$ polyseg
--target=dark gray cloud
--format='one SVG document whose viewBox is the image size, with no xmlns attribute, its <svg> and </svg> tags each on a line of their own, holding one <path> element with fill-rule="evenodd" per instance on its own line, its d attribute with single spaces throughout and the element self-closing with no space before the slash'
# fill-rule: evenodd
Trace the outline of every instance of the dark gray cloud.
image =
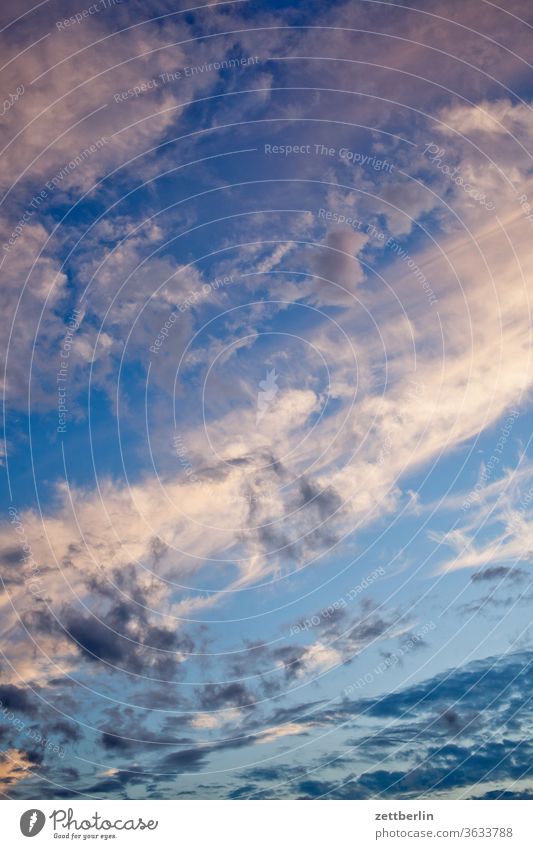
<svg viewBox="0 0 533 849">
<path fill-rule="evenodd" d="M 267 500 L 251 498 L 249 503 L 248 520 L 249 530 L 242 537 L 244 542 L 260 548 L 265 556 L 282 551 L 284 558 L 300 563 L 334 546 L 342 536 L 342 521 L 347 512 L 342 507 L 342 499 L 332 486 L 321 489 L 306 475 L 302 475 L 295 488 L 286 488 L 284 495 L 284 514 L 281 519 L 276 514 L 273 520 Z M 273 490 L 292 479 L 283 465 L 273 454 L 260 453 L 255 459 L 269 464 L 270 474 L 265 477 L 264 472 L 255 483 L 256 490 L 260 492 L 262 485 Z"/>
<path fill-rule="evenodd" d="M 329 648 L 339 652 L 343 663 L 351 663 L 361 651 L 377 640 L 385 639 L 403 626 L 404 615 L 401 611 L 380 609 L 375 603 L 368 599 L 358 605 L 351 614 L 344 608 L 322 610 L 301 620 L 291 627 L 292 633 L 305 637 L 305 642 L 292 641 L 273 648 L 266 646 L 262 643 L 251 643 L 230 664 L 231 673 L 237 677 L 255 676 L 259 690 L 265 695 L 272 696 L 284 690 L 289 684 L 315 671 L 312 648 L 317 640 Z M 428 646 L 418 637 L 413 644 L 418 649 Z"/>
<path fill-rule="evenodd" d="M 126 575 L 116 575 L 117 583 L 116 588 L 105 582 L 92 579 L 90 590 L 109 602 L 101 613 L 89 615 L 79 612 L 72 607 L 64 609 L 61 615 L 62 629 L 67 638 L 75 644 L 85 659 L 94 664 L 103 662 L 113 667 L 139 674 L 143 673 L 163 680 L 172 679 L 179 670 L 179 662 L 176 657 L 177 652 L 190 653 L 193 648 L 193 642 L 189 636 L 178 631 L 151 622 L 148 617 L 148 591 L 139 586 L 135 573 L 125 570 Z"/>
<path fill-rule="evenodd" d="M 17 711 L 22 713 L 35 715 L 37 711 L 37 706 L 34 699 L 30 695 L 31 690 L 11 685 L 0 685 L 0 706 L 11 711 Z"/>
<path fill-rule="evenodd" d="M 476 800 L 533 800 L 533 789 L 528 788 L 522 791 L 514 791 L 502 789 L 500 790 L 492 790 L 481 796 L 472 796 L 471 799 Z"/>
<path fill-rule="evenodd" d="M 528 577 L 524 570 L 517 567 L 495 566 L 490 566 L 471 574 L 471 582 L 494 581 L 500 581 L 504 579 L 515 581 L 521 581 Z"/>
<path fill-rule="evenodd" d="M 360 729 L 362 719 L 370 732 L 347 738 L 341 756 L 342 769 L 348 773 L 340 783 L 310 776 L 299 782 L 290 772 L 291 764 L 276 764 L 281 785 L 269 797 L 293 797 L 296 789 L 302 798 L 362 799 L 383 796 L 390 798 L 415 798 L 420 794 L 440 793 L 486 781 L 503 785 L 533 776 L 533 745 L 529 738 L 529 727 L 533 717 L 533 702 L 530 697 L 533 668 L 533 652 L 519 652 L 505 656 L 476 661 L 461 669 L 453 669 L 395 693 L 388 693 L 380 697 L 345 699 L 337 708 L 329 709 L 319 702 L 301 704 L 292 709 L 279 709 L 269 718 L 272 723 L 295 722 L 337 727 L 343 724 L 347 733 Z M 249 772 L 241 775 L 246 787 L 255 776 Z M 315 771 L 323 772 L 319 765 Z"/>
<path fill-rule="evenodd" d="M 160 762 L 159 767 L 162 771 L 166 771 L 170 773 L 179 772 L 187 772 L 199 770 L 210 753 L 211 750 L 207 747 L 194 747 L 169 754 Z"/>
<path fill-rule="evenodd" d="M 201 707 L 207 710 L 218 710 L 229 707 L 241 708 L 254 706 L 255 698 L 251 692 L 242 684 L 238 682 L 234 682 L 226 685 L 205 685 L 200 694 L 199 701 Z"/>
<path fill-rule="evenodd" d="M 457 613 L 462 616 L 468 616 L 478 613 L 491 619 L 500 618 L 502 614 L 498 611 L 505 611 L 514 606 L 528 604 L 533 597 L 532 593 L 521 593 L 517 592 L 505 595 L 497 594 L 493 591 L 479 597 L 468 603 L 461 605 L 457 608 Z M 510 589 L 512 584 L 508 584 L 505 588 Z"/>
<path fill-rule="evenodd" d="M 324 241 L 324 245 L 315 250 L 313 257 L 314 270 L 319 278 L 324 278 L 316 281 L 316 287 L 319 303 L 351 305 L 353 296 L 359 283 L 363 280 L 364 276 L 361 266 L 356 258 L 365 241 L 365 237 L 349 229 L 339 229 L 328 232 Z"/>
</svg>

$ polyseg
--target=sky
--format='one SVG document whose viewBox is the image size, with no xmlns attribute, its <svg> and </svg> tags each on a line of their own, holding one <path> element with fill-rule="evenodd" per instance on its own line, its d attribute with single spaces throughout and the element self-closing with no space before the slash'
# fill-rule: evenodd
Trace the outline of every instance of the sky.
<svg viewBox="0 0 533 849">
<path fill-rule="evenodd" d="M 0 440 L 0 797 L 4 799 L 533 799 L 531 573 L 533 542 L 531 283 L 533 272 L 532 9 L 527 0 L 446 2 L 232 0 L 194 6 L 180 0 L 4 1 L 0 14 L 4 103 L 0 131 L 0 347 L 3 412 Z"/>
</svg>

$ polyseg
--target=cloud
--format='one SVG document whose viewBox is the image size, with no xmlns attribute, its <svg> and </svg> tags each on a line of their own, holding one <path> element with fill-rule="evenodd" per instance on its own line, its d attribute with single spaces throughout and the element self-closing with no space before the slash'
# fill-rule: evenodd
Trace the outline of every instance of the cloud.
<svg viewBox="0 0 533 849">
<path fill-rule="evenodd" d="M 207 748 L 191 748 L 168 754 L 162 761 L 160 765 L 161 769 L 171 772 L 189 772 L 199 770 L 210 753 Z"/>
<path fill-rule="evenodd" d="M 255 698 L 241 683 L 235 682 L 227 685 L 210 685 L 205 688 L 200 697 L 200 703 L 202 708 L 217 711 L 229 707 L 240 708 L 248 708 L 253 707 Z"/>
<path fill-rule="evenodd" d="M 341 304 L 350 306 L 358 284 L 364 280 L 364 271 L 357 259 L 359 253 L 367 242 L 367 236 L 347 229 L 331 230 L 327 235 L 323 246 L 319 247 L 314 259 L 314 268 L 318 279 L 316 283 L 317 294 L 316 298 L 318 305 L 329 304 Z"/>
<path fill-rule="evenodd" d="M 517 568 L 513 568 L 502 566 L 490 566 L 480 571 L 472 574 L 471 579 L 473 582 L 492 581 L 507 579 L 511 581 L 521 581 L 527 578 L 527 574 L 523 569 Z"/>
<path fill-rule="evenodd" d="M 525 3 L 451 11 L 439 0 L 417 9 L 345 2 L 287 9 L 219 3 L 184 15 L 156 0 L 148 10 L 122 3 L 62 32 L 43 5 L 5 31 L 5 90 L 25 89 L 4 116 L 0 181 L 6 194 L 0 229 L 5 283 L 2 296 L 7 434 L 20 509 L 0 526 L 3 707 L 112 763 L 72 776 L 22 747 L 13 725 L 2 724 L 3 743 L 19 758 L 18 772 L 4 761 L 6 792 L 51 795 L 47 780 L 76 784 L 57 793 L 119 796 L 175 793 L 174 774 L 236 765 L 259 745 L 264 759 L 276 756 L 277 779 L 268 768 L 216 786 L 213 794 L 262 795 L 264 781 L 280 780 L 305 797 L 444 794 L 501 790 L 531 758 L 519 724 L 529 680 L 519 655 L 439 673 L 439 653 L 428 661 L 429 679 L 391 693 L 369 697 L 334 699 L 350 669 L 362 670 L 373 651 L 386 670 L 401 655 L 389 641 L 405 638 L 421 649 L 404 586 L 394 607 L 377 603 L 319 618 L 317 626 L 279 637 L 284 607 L 339 578 L 354 550 L 368 544 L 379 560 L 398 550 L 415 512 L 405 499 L 426 478 L 434 503 L 424 504 L 421 484 L 416 519 L 428 519 L 440 584 L 452 570 L 471 569 L 458 619 L 484 608 L 500 611 L 527 600 L 525 563 L 533 550 L 532 522 L 510 482 L 527 480 L 524 472 L 503 468 L 462 514 L 457 484 L 439 505 L 452 464 L 517 405 L 525 412 L 531 395 L 529 296 L 533 251 L 525 197 L 533 194 L 527 145 L 531 132 L 530 104 L 509 93 L 524 90 L 529 32 L 513 15 L 526 15 Z M 72 309 L 80 310 L 69 356 L 70 413 L 64 469 L 56 432 L 57 374 Z M 306 752 L 329 746 L 333 732 L 343 743 L 343 789 Z M 208 68 L 228 56 L 254 55 L 262 53 L 257 68 Z M 309 143 L 309 153 L 266 157 L 264 144 Z M 324 226 L 323 208 L 359 218 L 361 227 Z M 279 375 L 279 385 L 258 417 L 258 394 L 266 375 Z M 490 211 L 450 175 L 454 168 L 480 193 L 496 202 Z M 293 739 L 304 773 L 282 763 Z M 423 152 L 435 142 L 444 149 L 445 169 Z M 426 538 L 413 534 L 417 572 Z M 33 763 L 44 773 L 17 787 Z M 318 697 L 312 702 L 294 695 L 308 685 Z M 230 275 L 231 284 L 213 285 L 219 274 Z M 377 158 L 389 162 L 385 171 L 368 164 Z M 21 13 L 9 0 L 3 17 Z M 470 600 L 478 586 L 489 590 L 483 598 Z M 132 705 L 113 713 L 113 699 Z M 182 792 L 205 792 L 185 781 Z"/>
<path fill-rule="evenodd" d="M 518 137 L 527 137 L 527 133 L 531 131 L 532 121 L 531 111 L 526 103 L 514 103 L 508 98 L 495 101 L 484 100 L 474 105 L 461 104 L 450 107 L 441 113 L 444 126 L 441 131 L 451 135 L 458 133 L 465 135 L 479 133 L 483 134 L 510 135 Z"/>
<path fill-rule="evenodd" d="M 306 798 L 326 797 L 335 799 L 384 798 L 416 798 L 422 793 L 430 797 L 439 798 L 459 789 L 462 797 L 479 796 L 481 788 L 497 782 L 500 786 L 529 779 L 530 748 L 527 732 L 530 709 L 527 682 L 531 675 L 531 653 L 518 653 L 489 658 L 449 670 L 425 681 L 382 696 L 343 701 L 335 711 L 319 705 L 301 705 L 282 714 L 285 722 L 313 723 L 335 729 L 335 733 L 355 731 L 356 737 L 346 740 L 343 749 L 343 769 L 349 769 L 340 782 L 311 777 L 302 782 L 301 777 L 287 772 L 283 761 L 277 766 L 281 780 L 279 787 L 269 793 L 269 798 L 294 798 L 295 788 Z M 313 770 L 322 773 L 331 759 L 330 754 Z"/>
<path fill-rule="evenodd" d="M 10 749 L 0 753 L 0 793 L 9 797 L 17 784 L 25 779 L 31 774 L 31 770 L 38 766 L 38 762 L 34 761 L 29 753 L 15 749 Z"/>
<path fill-rule="evenodd" d="M 0 687 L 0 700 L 1 706 L 9 711 L 19 711 L 23 713 L 33 713 L 36 708 L 29 697 L 28 693 L 24 688 L 11 685 L 4 685 Z"/>
<path fill-rule="evenodd" d="M 183 75 L 177 84 L 160 76 L 193 63 L 194 58 L 213 56 L 221 60 L 230 44 L 195 44 L 192 30 L 180 14 L 167 17 L 164 28 L 131 25 L 132 12 L 123 8 L 123 25 L 114 32 L 109 31 L 109 10 L 87 17 L 82 23 L 63 32 L 39 11 L 21 27 L 13 29 L 2 37 L 12 57 L 5 70 L 6 89 L 12 91 L 22 82 L 26 90 L 14 108 L 9 110 L 1 141 L 6 147 L 0 170 L 0 179 L 7 188 L 19 174 L 36 185 L 43 184 L 95 141 L 103 137 L 108 141 L 71 173 L 60 186 L 85 190 L 109 171 L 158 143 L 166 131 L 183 113 L 183 103 L 216 86 L 218 74 Z M 29 51 L 24 50 L 29 26 L 47 35 Z M 140 92 L 131 94 L 136 85 Z"/>
</svg>

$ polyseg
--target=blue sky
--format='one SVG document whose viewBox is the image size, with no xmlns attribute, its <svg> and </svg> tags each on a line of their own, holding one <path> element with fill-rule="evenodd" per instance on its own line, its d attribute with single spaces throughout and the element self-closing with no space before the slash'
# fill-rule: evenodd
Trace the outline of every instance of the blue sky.
<svg viewBox="0 0 533 849">
<path fill-rule="evenodd" d="M 189 8 L 156 0 L 84 6 L 49 0 L 37 7 L 8 1 L 1 13 L 5 92 L 0 161 L 3 432 L 0 542 L 2 631 L 0 670 L 0 793 L 6 798 L 530 798 L 532 506 L 530 292 L 532 253 L 531 69 L 526 60 L 532 22 L 528 3 L 424 4 L 424 9 L 380 2 L 227 2 Z"/>
</svg>

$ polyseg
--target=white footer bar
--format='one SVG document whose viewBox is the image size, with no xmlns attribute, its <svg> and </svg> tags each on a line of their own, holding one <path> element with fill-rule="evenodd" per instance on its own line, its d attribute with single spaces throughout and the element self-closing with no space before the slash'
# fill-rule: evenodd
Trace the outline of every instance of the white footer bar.
<svg viewBox="0 0 533 849">
<path fill-rule="evenodd" d="M 508 849 L 533 849 L 533 802 L 525 800 L 469 801 L 196 801 L 40 801 L 4 801 L 0 806 L 2 845 L 6 847 L 31 846 L 37 847 L 84 845 L 127 847 L 182 847 L 249 849 L 284 849 L 297 846 L 306 849 L 324 849 L 338 844 L 344 848 L 363 849 L 370 847 L 405 847 L 425 849 L 451 847 L 504 847 Z"/>
</svg>

